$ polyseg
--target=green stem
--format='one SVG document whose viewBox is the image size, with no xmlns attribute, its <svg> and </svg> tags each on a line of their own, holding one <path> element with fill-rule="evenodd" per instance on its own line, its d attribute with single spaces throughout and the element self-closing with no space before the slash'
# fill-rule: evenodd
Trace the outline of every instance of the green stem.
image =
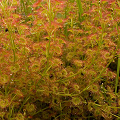
<svg viewBox="0 0 120 120">
<path fill-rule="evenodd" d="M 118 81 L 119 77 L 119 73 L 120 69 L 119 71 L 120 67 L 120 57 L 118 57 L 118 61 L 117 68 L 117 73 L 115 86 L 115 94 L 117 94 Z"/>
<path fill-rule="evenodd" d="M 11 32 L 10 35 L 11 42 L 12 48 L 12 49 L 14 57 L 14 64 L 15 62 L 15 45 L 14 40 L 11 36 Z"/>
<path fill-rule="evenodd" d="M 120 67 L 120 55 L 118 53 L 118 58 L 117 69 L 117 73 L 115 85 L 115 94 L 117 94 L 118 81 L 119 77 Z M 116 24 L 117 31 L 119 38 L 117 45 L 117 49 L 119 49 L 120 47 L 120 37 L 119 33 L 118 24 Z"/>
</svg>

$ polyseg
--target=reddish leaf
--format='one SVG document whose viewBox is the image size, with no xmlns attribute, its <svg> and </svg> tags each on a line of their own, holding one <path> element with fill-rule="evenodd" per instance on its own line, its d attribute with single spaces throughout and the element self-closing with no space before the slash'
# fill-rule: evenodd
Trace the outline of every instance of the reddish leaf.
<svg viewBox="0 0 120 120">
<path fill-rule="evenodd" d="M 39 0 L 33 4 L 33 7 L 37 7 L 40 3 L 42 0 Z"/>
<path fill-rule="evenodd" d="M 100 2 L 105 1 L 109 3 L 115 2 L 117 0 L 100 0 L 102 1 Z"/>
</svg>

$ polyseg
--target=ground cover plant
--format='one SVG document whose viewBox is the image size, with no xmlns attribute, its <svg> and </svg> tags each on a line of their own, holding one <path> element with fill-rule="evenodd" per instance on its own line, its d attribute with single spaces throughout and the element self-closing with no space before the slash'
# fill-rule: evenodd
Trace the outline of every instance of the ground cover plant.
<svg viewBox="0 0 120 120">
<path fill-rule="evenodd" d="M 120 51 L 119 47 L 120 47 L 120 0 L 1 0 L 0 3 L 0 120 L 94 120 L 120 120 L 120 98 L 119 83 Z"/>
</svg>

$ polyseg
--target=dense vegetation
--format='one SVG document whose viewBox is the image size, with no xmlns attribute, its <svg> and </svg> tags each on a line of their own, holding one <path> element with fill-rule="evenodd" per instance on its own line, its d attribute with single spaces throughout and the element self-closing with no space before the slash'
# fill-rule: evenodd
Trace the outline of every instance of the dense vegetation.
<svg viewBox="0 0 120 120">
<path fill-rule="evenodd" d="M 0 120 L 94 120 L 120 120 L 120 99 L 119 82 L 120 50 L 120 0 L 44 0 L 1 0 L 0 5 Z"/>
</svg>

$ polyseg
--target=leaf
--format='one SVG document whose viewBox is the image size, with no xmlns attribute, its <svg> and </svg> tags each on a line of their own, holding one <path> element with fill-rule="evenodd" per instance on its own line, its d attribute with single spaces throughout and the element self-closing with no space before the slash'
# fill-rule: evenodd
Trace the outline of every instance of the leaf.
<svg viewBox="0 0 120 120">
<path fill-rule="evenodd" d="M 33 4 L 33 7 L 37 7 L 40 3 L 42 0 L 39 0 Z"/>
<path fill-rule="evenodd" d="M 117 3 L 120 8 L 120 2 L 117 0 Z"/>
<path fill-rule="evenodd" d="M 28 29 L 30 28 L 26 25 L 22 25 L 24 24 L 20 25 L 19 28 L 23 30 Z"/>
<path fill-rule="evenodd" d="M 82 3 L 81 5 L 81 0 L 76 0 L 77 2 L 78 7 L 79 11 L 79 18 L 81 21 L 81 16 L 83 12 Z"/>
<path fill-rule="evenodd" d="M 17 73 L 15 72 L 19 71 L 20 67 L 19 64 L 14 64 L 16 65 L 10 66 L 10 71 L 13 73 Z"/>
<path fill-rule="evenodd" d="M 77 0 L 77 3 L 80 15 L 81 16 L 83 12 L 82 3 L 81 5 L 81 0 Z"/>
<path fill-rule="evenodd" d="M 73 97 L 72 99 L 72 103 L 75 105 L 79 105 L 81 102 L 80 98 L 78 97 Z"/>
<path fill-rule="evenodd" d="M 21 18 L 21 16 L 17 14 L 12 14 L 14 19 Z"/>
</svg>

